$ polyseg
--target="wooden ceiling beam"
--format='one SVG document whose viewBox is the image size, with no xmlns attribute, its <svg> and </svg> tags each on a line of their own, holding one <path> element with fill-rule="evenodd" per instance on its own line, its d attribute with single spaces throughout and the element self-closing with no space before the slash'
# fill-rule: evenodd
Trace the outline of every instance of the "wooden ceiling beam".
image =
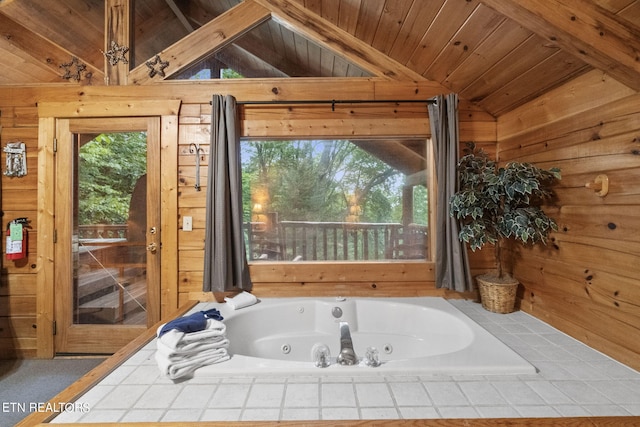
<svg viewBox="0 0 640 427">
<path fill-rule="evenodd" d="M 605 72 L 622 83 L 635 90 L 640 90 L 640 30 L 628 22 L 594 3 L 580 0 L 520 0 L 516 1 L 494 0 L 480 0 L 483 3 L 561 48 L 566 50 L 583 61 Z"/>
<path fill-rule="evenodd" d="M 133 0 L 105 0 L 105 41 L 104 52 L 111 52 L 114 56 L 113 64 L 105 54 L 105 85 L 127 85 L 129 69 L 129 59 L 133 53 L 129 50 L 132 45 L 131 33 L 133 10 Z M 124 53 L 123 48 L 129 49 L 128 53 Z M 116 47 L 114 52 L 114 42 Z"/>
<path fill-rule="evenodd" d="M 186 30 L 190 33 L 194 31 L 193 27 L 187 18 L 182 12 L 175 2 L 174 0 L 165 0 L 167 4 Z"/>
<path fill-rule="evenodd" d="M 424 77 L 401 64 L 354 36 L 298 4 L 287 0 L 254 0 L 271 10 L 273 18 L 280 24 L 341 56 L 346 60 L 352 63 L 376 76 L 386 78 L 390 80 L 413 81 L 425 80 Z M 443 87 L 442 93 L 450 92 Z"/>
<path fill-rule="evenodd" d="M 79 75 L 81 78 L 80 82 L 102 85 L 104 80 L 104 75 L 103 71 L 95 67 L 80 57 L 45 38 L 33 32 L 27 28 L 9 18 L 5 15 L 0 13 L 0 30 L 2 37 L 9 41 L 12 45 L 33 57 L 41 64 L 59 76 L 62 80 L 65 73 L 63 65 L 71 63 L 73 58 L 77 58 L 77 65 L 87 67 Z"/>
<path fill-rule="evenodd" d="M 209 22 L 162 51 L 155 57 L 137 67 L 129 73 L 129 82 L 135 84 L 146 84 L 168 78 L 180 72 L 216 50 L 221 48 L 234 41 L 271 17 L 271 11 L 251 0 L 246 0 Z M 159 62 L 166 64 L 166 68 L 158 68 Z M 158 71 L 153 73 L 152 67 Z"/>
</svg>

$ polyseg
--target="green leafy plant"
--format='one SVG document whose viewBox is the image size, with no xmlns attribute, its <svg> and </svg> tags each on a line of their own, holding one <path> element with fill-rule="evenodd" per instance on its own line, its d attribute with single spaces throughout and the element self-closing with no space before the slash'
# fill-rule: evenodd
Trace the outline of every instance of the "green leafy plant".
<svg viewBox="0 0 640 427">
<path fill-rule="evenodd" d="M 506 239 L 513 239 L 524 244 L 546 243 L 549 232 L 558 230 L 556 222 L 544 213 L 541 207 L 545 201 L 553 197 L 552 185 L 561 178 L 559 168 L 541 169 L 529 163 L 510 162 L 501 168 L 481 149 L 470 143 L 465 150 L 465 155 L 458 161 L 459 189 L 450 199 L 450 214 L 460 221 L 459 239 L 469 244 L 470 248 L 474 251 L 489 243 L 495 245 L 495 255 L 499 278 L 505 277 L 501 255 L 501 242 Z"/>
</svg>

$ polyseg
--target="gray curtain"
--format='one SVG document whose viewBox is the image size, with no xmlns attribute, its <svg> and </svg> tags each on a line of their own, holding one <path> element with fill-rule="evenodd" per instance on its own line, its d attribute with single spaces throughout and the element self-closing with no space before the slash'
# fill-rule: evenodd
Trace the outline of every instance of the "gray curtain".
<svg viewBox="0 0 640 427">
<path fill-rule="evenodd" d="M 243 225 L 242 195 L 239 129 L 235 97 L 230 96 L 213 95 L 211 126 L 211 137 L 208 172 L 206 207 L 205 253 L 203 291 L 221 292 L 228 291 L 250 291 L 252 287 L 245 252 Z"/>
<path fill-rule="evenodd" d="M 450 198 L 457 190 L 457 163 L 459 155 L 458 95 L 450 94 L 446 96 L 437 96 L 435 104 L 429 104 L 429 118 L 435 154 L 437 189 L 435 266 L 436 280 L 436 287 L 459 291 L 469 291 L 473 289 L 473 284 L 465 245 L 458 240 L 459 226 L 457 220 L 450 216 L 449 203 Z"/>
</svg>

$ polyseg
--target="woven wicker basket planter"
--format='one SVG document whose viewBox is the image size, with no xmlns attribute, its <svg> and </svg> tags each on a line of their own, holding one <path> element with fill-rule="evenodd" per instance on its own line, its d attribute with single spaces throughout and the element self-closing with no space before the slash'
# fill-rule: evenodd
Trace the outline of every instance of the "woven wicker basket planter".
<svg viewBox="0 0 640 427">
<path fill-rule="evenodd" d="M 476 276 L 479 289 L 482 306 L 487 310 L 492 312 L 504 314 L 513 312 L 515 308 L 516 293 L 518 286 L 518 281 L 514 279 L 505 283 L 505 281 L 496 282 L 491 275 Z"/>
</svg>

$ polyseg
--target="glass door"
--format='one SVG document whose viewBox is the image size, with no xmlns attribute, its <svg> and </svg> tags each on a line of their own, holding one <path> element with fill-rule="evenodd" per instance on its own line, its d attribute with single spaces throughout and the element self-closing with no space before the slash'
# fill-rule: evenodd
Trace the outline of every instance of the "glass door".
<svg viewBox="0 0 640 427">
<path fill-rule="evenodd" d="M 158 134 L 159 122 L 158 118 L 97 120 L 93 119 L 59 120 L 56 178 L 56 353 L 113 353 L 158 320 L 157 312 L 159 289 L 160 234 L 159 225 L 159 183 Z"/>
</svg>

